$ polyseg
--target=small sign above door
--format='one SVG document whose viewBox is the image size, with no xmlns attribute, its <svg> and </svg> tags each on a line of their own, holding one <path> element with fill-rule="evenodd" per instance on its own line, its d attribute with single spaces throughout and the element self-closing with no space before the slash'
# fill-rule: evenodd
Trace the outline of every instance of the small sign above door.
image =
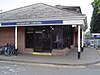
<svg viewBox="0 0 100 75">
<path fill-rule="evenodd" d="M 42 33 L 42 31 L 35 31 L 35 33 Z"/>
</svg>

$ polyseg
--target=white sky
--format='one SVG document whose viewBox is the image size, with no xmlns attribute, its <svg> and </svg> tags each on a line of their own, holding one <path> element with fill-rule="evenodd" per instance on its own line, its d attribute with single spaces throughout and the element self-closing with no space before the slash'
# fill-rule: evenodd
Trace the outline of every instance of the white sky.
<svg viewBox="0 0 100 75">
<path fill-rule="evenodd" d="M 33 4 L 37 3 L 41 3 L 39 2 L 43 3 L 55 6 L 56 5 L 60 5 L 73 6 L 80 6 L 82 11 L 82 13 L 87 15 L 88 25 L 89 26 L 90 26 L 90 22 L 93 9 L 92 10 L 91 2 L 92 4 L 93 0 L 0 0 L 0 10 L 3 10 L 3 12 L 6 11 L 21 7 Z"/>
</svg>

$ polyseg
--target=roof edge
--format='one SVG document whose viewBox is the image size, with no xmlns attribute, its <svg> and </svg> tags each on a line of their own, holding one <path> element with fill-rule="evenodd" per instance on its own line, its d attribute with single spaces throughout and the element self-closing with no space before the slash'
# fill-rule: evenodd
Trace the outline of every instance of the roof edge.
<svg viewBox="0 0 100 75">
<path fill-rule="evenodd" d="M 41 18 L 29 19 L 25 19 L 13 20 L 1 20 L 0 22 L 15 22 L 28 21 L 37 21 L 50 20 L 74 20 L 83 19 L 83 20 L 87 17 L 85 16 L 71 16 L 67 17 L 53 17 L 45 18 Z"/>
</svg>

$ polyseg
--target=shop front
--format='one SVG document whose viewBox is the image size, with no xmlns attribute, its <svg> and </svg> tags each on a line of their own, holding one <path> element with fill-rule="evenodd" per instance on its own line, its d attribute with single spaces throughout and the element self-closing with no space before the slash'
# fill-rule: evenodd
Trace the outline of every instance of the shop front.
<svg viewBox="0 0 100 75">
<path fill-rule="evenodd" d="M 25 47 L 28 48 L 32 48 L 34 52 L 51 52 L 51 31 L 49 26 L 45 27 L 38 26 L 40 27 L 25 27 L 26 31 L 25 36 Z"/>
<path fill-rule="evenodd" d="M 7 43 L 12 44 L 10 43 L 14 43 L 20 54 L 21 53 L 26 53 L 31 54 L 35 52 L 44 53 L 50 53 L 54 55 L 64 55 L 66 53 L 62 53 L 64 49 L 68 50 L 65 48 L 71 49 L 71 46 L 75 45 L 75 42 L 78 42 L 74 40 L 78 38 L 74 38 L 75 34 L 76 36 L 75 32 L 77 33 L 77 31 L 75 31 L 75 29 L 76 28 L 71 26 L 73 25 L 46 25 L 44 26 L 18 26 L 16 31 L 16 27 L 2 27 L 0 29 L 0 33 L 2 36 L 0 37 L 1 43 L 0 41 L 0 45 L 6 45 Z M 2 26 L 5 24 L 6 23 L 2 23 Z M 9 23 L 8 24 L 9 26 Z M 10 24 L 11 26 L 11 23 Z M 56 54 L 55 53 L 56 51 Z M 57 53 L 58 52 L 60 53 Z"/>
<path fill-rule="evenodd" d="M 42 3 L 38 3 L 26 7 L 20 8 L 13 10 L 5 12 L 0 14 L 0 45 L 3 45 L 7 43 L 14 43 L 15 45 L 15 49 L 18 49 L 18 52 L 21 53 L 33 54 L 37 52 L 38 53 L 50 53 L 50 55 L 65 55 L 73 48 L 77 46 L 78 46 L 78 54 L 79 56 L 81 51 L 80 47 L 83 47 L 83 31 L 85 31 L 87 27 L 86 18 L 87 17 L 80 12 L 80 7 L 73 7 L 77 9 L 75 9 L 71 11 L 72 7 L 68 7 L 71 8 L 70 10 L 66 8 L 66 11 L 65 9 L 52 6 L 52 7 L 48 5 Z M 78 9 L 79 9 L 79 12 L 75 10 Z M 81 45 L 80 43 L 81 41 Z"/>
<path fill-rule="evenodd" d="M 35 26 L 37 27 L 25 27 L 25 47 L 28 48 L 32 48 L 34 52 L 50 52 L 51 53 L 53 49 L 57 49 L 58 50 L 66 48 L 66 47 L 71 48 L 71 45 L 73 45 L 73 31 L 71 30 L 75 30 L 71 27 L 73 26 L 37 26 L 39 27 Z M 69 33 L 70 32 L 72 33 Z"/>
</svg>

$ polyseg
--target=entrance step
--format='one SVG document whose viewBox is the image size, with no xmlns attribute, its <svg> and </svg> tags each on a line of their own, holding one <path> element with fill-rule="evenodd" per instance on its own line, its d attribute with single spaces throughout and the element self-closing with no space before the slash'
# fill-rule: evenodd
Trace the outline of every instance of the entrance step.
<svg viewBox="0 0 100 75">
<path fill-rule="evenodd" d="M 63 56 L 68 54 L 72 49 L 64 48 L 66 49 L 55 50 L 57 49 L 52 50 L 52 55 L 58 55 Z"/>
<path fill-rule="evenodd" d="M 47 53 L 39 52 L 34 52 L 31 54 L 36 55 L 51 55 L 51 53 Z"/>
</svg>

